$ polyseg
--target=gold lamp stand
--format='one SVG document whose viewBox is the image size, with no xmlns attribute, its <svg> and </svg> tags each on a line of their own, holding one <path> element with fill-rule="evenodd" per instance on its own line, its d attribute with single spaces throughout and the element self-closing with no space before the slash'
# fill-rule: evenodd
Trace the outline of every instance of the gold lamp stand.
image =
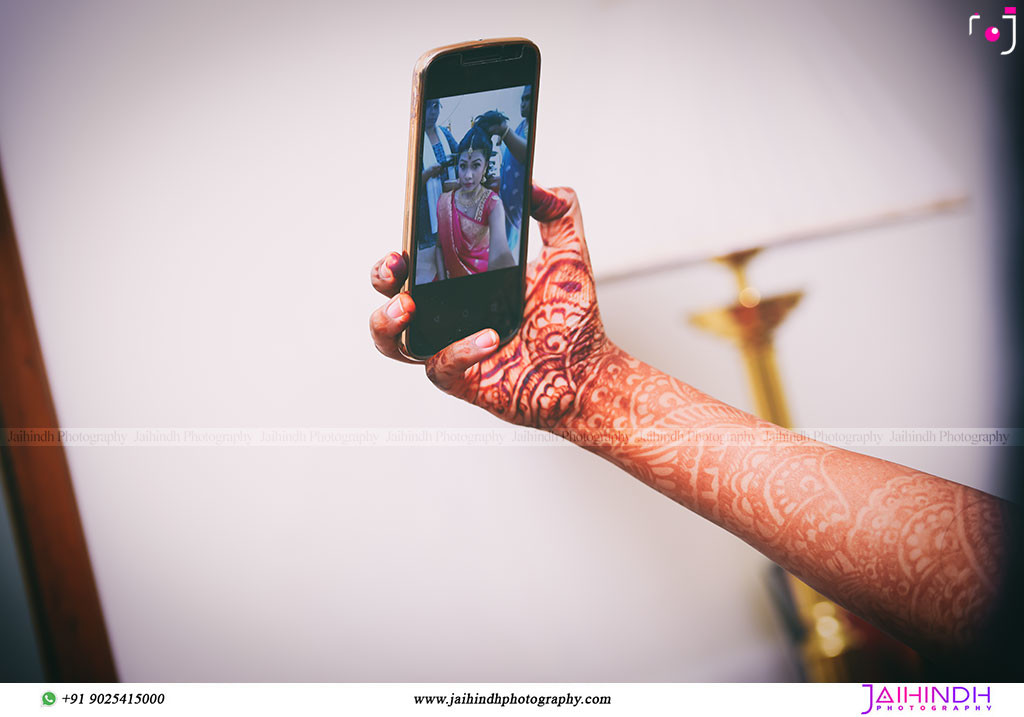
<svg viewBox="0 0 1024 717">
<path fill-rule="evenodd" d="M 728 266 L 733 272 L 739 287 L 737 303 L 727 307 L 707 311 L 693 315 L 690 320 L 697 326 L 732 341 L 741 351 L 752 389 L 758 416 L 784 427 L 790 427 L 791 423 L 779 376 L 773 345 L 774 331 L 803 297 L 803 292 L 797 291 L 762 299 L 758 290 L 748 284 L 745 270 L 749 261 L 760 252 L 759 247 L 717 257 L 713 260 Z"/>
</svg>

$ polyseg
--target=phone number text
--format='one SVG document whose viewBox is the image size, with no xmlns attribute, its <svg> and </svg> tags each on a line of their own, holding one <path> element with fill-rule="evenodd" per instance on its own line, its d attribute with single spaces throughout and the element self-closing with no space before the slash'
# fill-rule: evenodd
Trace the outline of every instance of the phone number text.
<svg viewBox="0 0 1024 717">
<path fill-rule="evenodd" d="M 88 700 L 86 693 L 72 693 L 62 696 L 62 701 L 68 704 L 107 704 L 111 705 L 120 704 L 130 705 L 139 704 L 143 705 L 150 704 L 163 704 L 165 697 L 164 693 L 93 693 L 88 695 Z"/>
</svg>

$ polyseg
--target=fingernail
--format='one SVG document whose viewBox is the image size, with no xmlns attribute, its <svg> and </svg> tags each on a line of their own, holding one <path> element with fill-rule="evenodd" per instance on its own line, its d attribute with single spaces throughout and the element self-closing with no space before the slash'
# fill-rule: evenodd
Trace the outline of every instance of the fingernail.
<svg viewBox="0 0 1024 717">
<path fill-rule="evenodd" d="M 401 300 L 401 293 L 393 298 L 387 307 L 386 312 L 389 317 L 393 319 L 397 319 L 403 316 L 407 312 Z"/>
<path fill-rule="evenodd" d="M 497 333 L 489 329 L 483 332 L 476 337 L 475 342 L 476 345 L 481 348 L 490 348 L 497 344 L 498 340 Z"/>
<path fill-rule="evenodd" d="M 399 271 L 404 265 L 404 258 L 398 254 L 392 253 L 387 259 L 385 263 L 392 273 Z"/>
<path fill-rule="evenodd" d="M 391 270 L 388 267 L 386 263 L 382 263 L 378 271 L 379 276 L 382 280 L 386 281 L 390 281 L 393 277 Z"/>
</svg>

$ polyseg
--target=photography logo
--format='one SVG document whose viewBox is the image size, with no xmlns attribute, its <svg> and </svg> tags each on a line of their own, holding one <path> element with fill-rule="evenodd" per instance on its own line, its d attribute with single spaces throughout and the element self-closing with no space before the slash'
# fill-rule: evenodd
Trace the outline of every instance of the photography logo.
<svg viewBox="0 0 1024 717">
<path fill-rule="evenodd" d="M 1016 42 L 1016 7 L 1004 7 L 1004 13 L 1001 19 L 1010 21 L 1009 29 L 1010 35 L 1010 48 L 999 53 L 1006 56 L 1014 51 Z M 998 27 L 994 25 L 987 28 L 984 32 L 984 36 L 987 41 L 993 43 L 998 42 L 1003 36 L 1002 30 Z M 976 20 L 980 20 L 982 16 L 978 11 L 969 16 L 969 36 L 973 36 L 974 26 Z"/>
<path fill-rule="evenodd" d="M 860 715 L 869 715 L 881 712 L 885 713 L 918 711 L 954 713 L 968 712 L 985 714 L 992 711 L 991 685 L 920 685 L 913 689 L 910 685 L 890 685 L 870 683 L 861 684 L 867 691 L 867 707 Z"/>
</svg>

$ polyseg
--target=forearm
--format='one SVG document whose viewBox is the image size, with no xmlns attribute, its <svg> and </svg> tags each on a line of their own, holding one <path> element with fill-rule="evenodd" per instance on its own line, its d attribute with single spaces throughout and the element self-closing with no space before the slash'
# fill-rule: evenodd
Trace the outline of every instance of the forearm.
<svg viewBox="0 0 1024 717">
<path fill-rule="evenodd" d="M 499 200 L 496 207 L 492 212 L 489 219 L 489 242 L 488 269 L 508 268 L 516 264 L 509 248 L 505 226 L 506 222 L 504 212 Z"/>
<path fill-rule="evenodd" d="M 941 651 L 971 643 L 993 609 L 1003 569 L 1005 536 L 1011 516 L 1008 504 L 992 496 L 906 467 L 809 440 L 725 404 L 616 349 L 603 358 L 599 378 L 580 391 L 577 413 L 567 425 L 569 438 L 618 465 L 653 488 L 736 535 L 827 596 L 915 646 Z"/>
</svg>

